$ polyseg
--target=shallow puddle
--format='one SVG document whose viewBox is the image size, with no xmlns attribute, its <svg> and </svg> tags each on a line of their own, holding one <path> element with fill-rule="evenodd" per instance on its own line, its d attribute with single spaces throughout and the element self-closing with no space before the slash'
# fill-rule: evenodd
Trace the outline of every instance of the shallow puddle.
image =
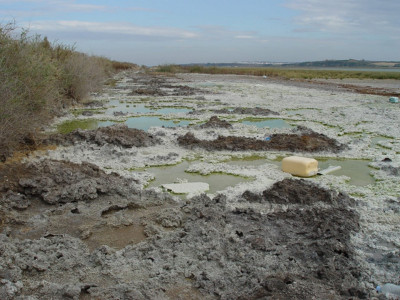
<svg viewBox="0 0 400 300">
<path fill-rule="evenodd" d="M 128 225 L 130 226 L 110 227 L 102 227 L 94 231 L 89 238 L 85 241 L 91 251 L 102 245 L 107 245 L 117 250 L 121 249 L 130 244 L 135 244 L 140 242 L 147 238 L 144 233 L 144 226 L 135 225 Z"/>
<path fill-rule="evenodd" d="M 189 173 L 184 171 L 189 167 L 189 162 L 185 161 L 177 165 L 171 166 L 153 167 L 146 169 L 146 172 L 153 174 L 155 176 L 155 180 L 150 183 L 148 187 L 158 187 L 164 184 L 173 183 L 179 179 L 187 180 L 189 182 L 203 182 L 208 183 L 210 188 L 208 193 L 215 193 L 224 189 L 230 186 L 233 186 L 239 183 L 248 181 L 252 181 L 254 179 L 237 176 L 220 173 L 213 173 L 209 175 L 204 176 L 197 173 Z"/>
<path fill-rule="evenodd" d="M 370 184 L 374 184 L 375 180 L 373 176 L 369 175 L 372 168 L 368 166 L 370 162 L 369 160 L 365 160 L 345 159 L 347 160 L 329 159 L 325 160 L 316 158 L 318 161 L 320 170 L 324 169 L 330 166 L 340 166 L 341 169 L 330 174 L 339 176 L 344 175 L 350 177 L 349 183 L 356 186 L 364 186 Z"/>
<path fill-rule="evenodd" d="M 246 120 L 246 119 L 240 122 L 243 124 L 255 126 L 259 128 L 266 128 L 264 127 L 273 128 L 290 128 L 294 127 L 285 121 L 286 120 L 280 119 L 262 119 Z"/>
<path fill-rule="evenodd" d="M 350 178 L 349 184 L 357 186 L 364 186 L 375 183 L 374 177 L 370 175 L 372 169 L 369 165 L 370 161 L 368 160 L 346 159 L 329 159 L 315 157 L 317 158 L 319 170 L 327 169 L 330 166 L 339 166 L 342 168 L 340 170 L 330 173 L 330 175 L 340 176 L 344 175 Z M 227 163 L 231 165 L 244 166 L 253 166 L 255 167 L 267 163 L 276 165 L 281 168 L 281 159 L 275 161 L 266 159 L 261 159 L 237 159 L 227 162 Z"/>
</svg>

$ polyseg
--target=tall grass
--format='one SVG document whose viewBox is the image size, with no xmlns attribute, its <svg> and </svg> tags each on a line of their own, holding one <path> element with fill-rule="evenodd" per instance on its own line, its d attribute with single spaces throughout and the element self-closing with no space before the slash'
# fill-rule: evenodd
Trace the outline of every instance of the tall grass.
<svg viewBox="0 0 400 300">
<path fill-rule="evenodd" d="M 8 24 L 0 27 L 0 161 L 4 161 L 16 147 L 22 145 L 29 146 L 35 143 L 35 133 L 59 111 L 62 106 L 71 101 L 81 101 L 90 93 L 100 88 L 105 79 L 116 71 L 133 67 L 133 64 L 114 62 L 103 57 L 90 56 L 76 51 L 71 47 L 60 44 L 52 45 L 47 39 L 36 35 L 30 36 L 27 31 L 17 32 L 15 24 Z"/>
<path fill-rule="evenodd" d="M 192 66 L 164 65 L 155 69 L 159 72 L 165 72 L 174 73 L 181 72 L 194 73 L 217 74 L 253 75 L 254 76 L 267 76 L 276 78 L 293 79 L 315 79 L 319 78 L 326 79 L 343 79 L 347 78 L 366 79 L 391 79 L 400 80 L 400 72 L 390 72 L 368 71 L 333 70 L 300 69 L 280 67 L 282 68 L 256 67 L 251 68 L 245 67 L 231 67 L 199 66 L 198 65 Z"/>
</svg>

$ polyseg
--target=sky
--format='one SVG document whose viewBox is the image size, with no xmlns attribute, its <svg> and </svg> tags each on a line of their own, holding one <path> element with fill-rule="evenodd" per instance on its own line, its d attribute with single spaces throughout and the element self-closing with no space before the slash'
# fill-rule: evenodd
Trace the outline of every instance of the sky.
<svg viewBox="0 0 400 300">
<path fill-rule="evenodd" d="M 73 46 L 79 51 L 92 55 L 104 56 L 114 60 L 126 61 L 149 66 L 168 64 L 234 62 L 253 61 L 282 62 L 296 62 L 332 59 L 354 59 L 400 61 L 400 0 L 394 0 L 204 0 L 115 0 L 111 1 L 97 0 L 0 0 L 0 27 L 14 21 L 19 28 L 28 29 L 30 33 L 45 36 L 52 42 Z"/>
</svg>

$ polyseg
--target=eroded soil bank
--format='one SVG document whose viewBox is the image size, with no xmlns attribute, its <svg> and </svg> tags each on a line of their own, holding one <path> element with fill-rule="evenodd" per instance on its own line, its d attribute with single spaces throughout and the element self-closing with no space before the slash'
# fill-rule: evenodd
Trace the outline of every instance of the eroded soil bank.
<svg viewBox="0 0 400 300">
<path fill-rule="evenodd" d="M 183 136 L 178 137 L 178 141 L 179 145 L 189 148 L 199 147 L 210 151 L 217 150 L 242 151 L 266 151 L 270 150 L 281 151 L 317 152 L 326 151 L 335 153 L 347 148 L 343 145 L 340 145 L 336 140 L 329 138 L 323 134 L 319 134 L 303 127 L 294 130 L 298 133 L 288 134 L 274 134 L 263 140 L 253 138 L 230 136 L 218 136 L 218 138 L 214 140 L 203 140 L 197 139 L 191 132 L 187 133 Z M 203 128 L 214 127 L 230 128 L 229 127 L 226 123 L 221 124 L 211 120 L 204 124 Z"/>
<path fill-rule="evenodd" d="M 128 118 L 156 116 L 170 121 L 189 120 L 190 126 L 151 127 L 146 131 L 121 125 L 74 131 L 68 134 L 49 133 L 47 143 L 58 147 L 34 153 L 19 163 L 11 161 L 0 165 L 0 299 L 378 299 L 373 287 L 385 282 L 398 283 L 400 271 L 400 236 L 398 232 L 400 205 L 398 180 L 400 165 L 399 151 L 400 135 L 389 128 L 398 118 L 399 108 L 373 96 L 356 94 L 334 86 L 267 81 L 260 78 L 182 74 L 177 77 L 164 77 L 125 72 L 117 76 L 115 85 L 92 97 L 80 113 L 61 118 L 58 124 L 64 121 L 108 120 L 121 123 Z M 145 188 L 153 179 L 148 168 L 185 162 L 189 165 L 187 171 L 203 175 L 220 173 L 246 177 L 248 181 L 211 193 L 185 197 L 169 194 L 160 187 Z M 351 185 L 346 176 L 329 175 L 306 179 L 297 178 L 282 172 L 276 165 L 278 159 L 288 155 L 314 156 L 335 159 L 368 159 L 375 182 L 363 187 Z M 283 119 L 295 128 L 260 128 L 242 123 L 243 118 L 259 117 Z M 242 160 L 240 164 L 229 164 L 235 160 Z M 108 109 L 120 112 L 107 114 Z M 186 110 L 166 110 L 172 107 Z"/>
</svg>

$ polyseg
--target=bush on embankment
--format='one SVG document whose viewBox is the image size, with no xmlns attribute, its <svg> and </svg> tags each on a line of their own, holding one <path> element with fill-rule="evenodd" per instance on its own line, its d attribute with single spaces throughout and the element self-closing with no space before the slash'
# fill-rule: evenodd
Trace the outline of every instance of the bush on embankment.
<svg viewBox="0 0 400 300">
<path fill-rule="evenodd" d="M 12 24 L 0 26 L 0 161 L 4 161 L 16 148 L 23 146 L 28 148 L 34 146 L 36 142 L 36 133 L 55 115 L 70 102 L 83 100 L 91 92 L 98 90 L 106 78 L 110 76 L 113 72 L 134 67 L 134 64 L 117 62 L 101 57 L 91 56 L 77 52 L 71 47 L 59 44 L 54 46 L 45 38 L 38 36 L 29 36 L 26 31 L 16 35 L 16 27 Z"/>
</svg>

